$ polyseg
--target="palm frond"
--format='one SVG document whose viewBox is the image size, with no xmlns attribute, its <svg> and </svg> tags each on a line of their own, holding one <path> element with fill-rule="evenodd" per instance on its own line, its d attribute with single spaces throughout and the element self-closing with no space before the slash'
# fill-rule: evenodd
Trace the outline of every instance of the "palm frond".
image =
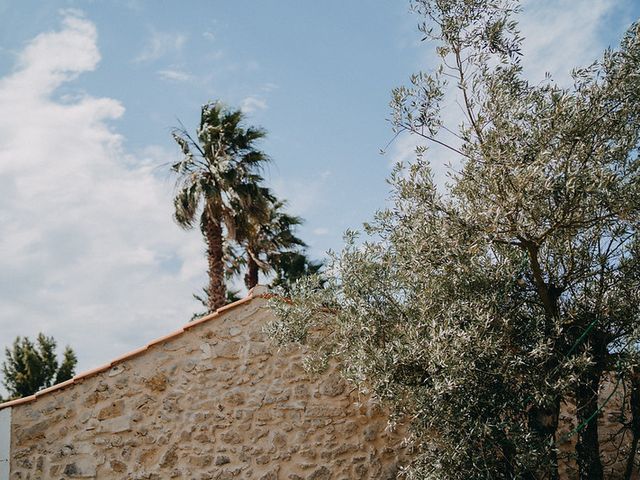
<svg viewBox="0 0 640 480">
<path fill-rule="evenodd" d="M 198 208 L 199 208 L 201 199 L 201 191 L 197 183 L 192 183 L 183 187 L 174 198 L 174 217 L 179 226 L 185 229 L 192 229 L 196 220 Z"/>
</svg>

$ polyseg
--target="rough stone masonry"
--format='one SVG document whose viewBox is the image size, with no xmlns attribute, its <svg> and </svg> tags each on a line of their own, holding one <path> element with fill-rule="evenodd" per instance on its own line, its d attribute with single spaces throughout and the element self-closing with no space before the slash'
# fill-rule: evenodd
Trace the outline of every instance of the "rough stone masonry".
<svg viewBox="0 0 640 480">
<path fill-rule="evenodd" d="M 379 407 L 348 388 L 335 373 L 329 372 L 319 377 L 309 377 L 302 368 L 303 351 L 298 347 L 276 350 L 261 331 L 272 315 L 266 307 L 266 299 L 254 296 L 201 321 L 91 372 L 29 398 L 6 404 L 1 412 L 10 409 L 10 480 L 86 478 L 107 479 L 254 479 L 269 480 L 394 479 L 402 456 L 402 434 L 388 431 L 386 419 Z"/>
</svg>

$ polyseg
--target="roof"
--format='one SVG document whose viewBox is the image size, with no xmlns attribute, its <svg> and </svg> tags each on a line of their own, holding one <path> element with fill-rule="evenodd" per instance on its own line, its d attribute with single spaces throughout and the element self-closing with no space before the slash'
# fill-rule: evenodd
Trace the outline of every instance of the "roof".
<svg viewBox="0 0 640 480">
<path fill-rule="evenodd" d="M 152 341 L 146 345 L 131 351 L 116 358 L 110 362 L 76 375 L 71 379 L 49 387 L 29 396 L 9 401 L 0 404 L 0 410 L 5 408 L 24 404 L 32 402 L 44 396 L 54 392 L 82 382 L 86 379 L 108 370 L 116 365 L 139 355 L 157 345 L 178 337 L 188 330 L 194 327 L 218 318 L 224 313 L 248 303 L 255 298 L 270 298 L 271 296 L 265 286 L 259 285 L 251 289 L 246 297 L 242 299 L 219 308 L 214 312 L 198 319 L 188 323 L 181 328 L 173 332 Z"/>
</svg>

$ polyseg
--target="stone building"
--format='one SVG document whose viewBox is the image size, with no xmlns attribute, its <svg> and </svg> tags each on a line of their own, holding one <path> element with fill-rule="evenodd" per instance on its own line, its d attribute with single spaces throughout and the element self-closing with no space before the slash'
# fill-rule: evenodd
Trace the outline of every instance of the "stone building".
<svg viewBox="0 0 640 480">
<path fill-rule="evenodd" d="M 265 290 L 258 286 L 245 298 L 97 368 L 34 395 L 0 405 L 0 478 L 15 480 L 86 478 L 109 479 L 221 479 L 306 480 L 395 478 L 401 456 L 402 435 L 388 431 L 385 416 L 376 405 L 360 397 L 330 371 L 319 377 L 309 377 L 302 368 L 303 351 L 297 347 L 276 350 L 261 331 L 272 315 L 266 307 Z"/>
</svg>

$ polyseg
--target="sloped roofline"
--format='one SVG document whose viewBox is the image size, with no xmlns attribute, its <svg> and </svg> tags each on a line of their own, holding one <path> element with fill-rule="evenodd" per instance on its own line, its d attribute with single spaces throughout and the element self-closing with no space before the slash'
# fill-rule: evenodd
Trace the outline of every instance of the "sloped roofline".
<svg viewBox="0 0 640 480">
<path fill-rule="evenodd" d="M 32 395 L 5 402 L 0 404 L 0 410 L 6 408 L 20 405 L 32 402 L 43 396 L 81 382 L 87 378 L 91 377 L 108 370 L 116 365 L 139 355 L 145 352 L 154 346 L 175 338 L 181 335 L 188 330 L 194 327 L 218 318 L 224 313 L 250 302 L 256 298 L 272 298 L 266 286 L 258 285 L 249 290 L 247 297 L 219 308 L 214 312 L 198 319 L 188 323 L 181 328 L 173 332 L 152 341 L 146 345 L 119 356 L 110 362 L 76 375 L 73 378 L 39 391 Z"/>
</svg>

